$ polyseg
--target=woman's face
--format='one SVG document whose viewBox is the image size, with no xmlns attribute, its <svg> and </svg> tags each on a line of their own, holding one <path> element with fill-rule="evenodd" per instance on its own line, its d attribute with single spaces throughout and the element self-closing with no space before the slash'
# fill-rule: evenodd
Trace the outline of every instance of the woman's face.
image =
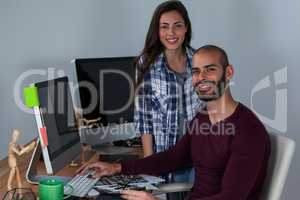
<svg viewBox="0 0 300 200">
<path fill-rule="evenodd" d="M 187 31 L 187 28 L 184 21 L 183 17 L 176 11 L 170 11 L 161 15 L 159 25 L 159 37 L 161 42 L 167 50 L 175 50 L 180 49 L 185 38 L 185 35 Z"/>
</svg>

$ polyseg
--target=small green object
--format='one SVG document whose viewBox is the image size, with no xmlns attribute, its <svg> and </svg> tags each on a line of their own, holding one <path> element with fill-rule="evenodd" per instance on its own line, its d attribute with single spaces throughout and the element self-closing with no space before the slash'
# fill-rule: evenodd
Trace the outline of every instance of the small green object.
<svg viewBox="0 0 300 200">
<path fill-rule="evenodd" d="M 32 108 L 36 106 L 39 106 L 40 105 L 38 95 L 38 91 L 37 87 L 33 86 L 29 86 L 31 87 L 25 87 L 24 89 L 24 93 L 25 105 L 30 108 Z"/>
<path fill-rule="evenodd" d="M 64 198 L 64 183 L 60 180 L 58 180 L 53 178 L 50 178 L 42 180 L 39 183 L 39 190 L 38 188 L 39 195 L 39 199 L 42 200 L 62 200 L 67 198 L 71 196 L 71 194 L 66 195 Z M 71 193 L 74 191 L 73 187 L 70 185 L 66 185 L 69 186 L 72 190 L 72 192 Z"/>
</svg>

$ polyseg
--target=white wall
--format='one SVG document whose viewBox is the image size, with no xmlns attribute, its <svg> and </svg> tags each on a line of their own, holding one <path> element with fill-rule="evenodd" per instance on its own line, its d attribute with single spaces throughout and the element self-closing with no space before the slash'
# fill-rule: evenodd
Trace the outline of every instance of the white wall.
<svg viewBox="0 0 300 200">
<path fill-rule="evenodd" d="M 19 128 L 23 133 L 20 142 L 26 143 L 36 135 L 36 128 L 32 115 L 22 112 L 16 105 L 13 92 L 16 80 L 25 70 L 55 68 L 56 72 L 61 68 L 68 74 L 73 75 L 74 65 L 69 62 L 74 58 L 82 57 L 129 56 L 138 54 L 142 47 L 153 10 L 160 1 L 132 0 L 113 1 L 109 0 L 54 0 L 50 1 L 30 0 L 0 0 L 0 102 L 0 132 L 1 136 L 0 145 L 0 159 L 6 156 L 10 133 L 13 128 Z M 259 81 L 269 76 L 270 80 L 270 86 L 254 94 L 253 99 L 254 110 L 258 113 L 265 116 L 271 121 L 275 116 L 277 111 L 282 109 L 278 116 L 280 128 L 268 126 L 269 122 L 265 121 L 270 131 L 280 133 L 299 141 L 299 110 L 300 95 L 297 89 L 300 72 L 299 67 L 300 29 L 300 2 L 296 0 L 281 1 L 277 0 L 247 0 L 243 1 L 235 0 L 217 1 L 185 0 L 184 3 L 187 7 L 191 17 L 193 28 L 193 46 L 198 47 L 208 43 L 212 43 L 223 47 L 227 51 L 236 71 L 233 88 L 233 92 L 237 99 L 249 106 L 253 88 L 258 85 Z M 296 152 L 282 199 L 292 200 L 297 199 L 300 163 L 300 153 Z M 280 73 L 283 83 L 276 85 L 273 73 L 287 66 L 287 78 L 284 80 L 284 70 Z M 281 97 L 276 98 L 276 92 L 287 92 L 287 104 L 283 101 L 279 104 L 279 108 L 275 108 Z M 47 77 L 31 76 L 22 83 L 22 87 L 33 81 L 43 80 Z M 284 118 L 287 114 L 287 125 L 285 131 L 285 122 Z M 283 112 L 286 104 L 288 112 Z"/>
</svg>

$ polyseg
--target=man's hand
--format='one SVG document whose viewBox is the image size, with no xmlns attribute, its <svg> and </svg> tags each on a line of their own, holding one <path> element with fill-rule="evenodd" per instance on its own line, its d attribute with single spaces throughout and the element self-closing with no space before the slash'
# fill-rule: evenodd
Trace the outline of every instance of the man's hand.
<svg viewBox="0 0 300 200">
<path fill-rule="evenodd" d="M 98 178 L 104 176 L 110 176 L 121 172 L 121 165 L 119 164 L 113 164 L 102 162 L 99 162 L 101 161 L 90 164 L 84 165 L 77 170 L 77 173 L 80 173 L 82 176 L 86 171 L 91 169 L 95 171 L 94 178 Z"/>
<path fill-rule="evenodd" d="M 124 190 L 122 191 L 121 192 L 121 197 L 128 200 L 159 200 L 159 199 L 155 197 L 151 194 L 147 192 L 141 191 L 128 190 Z"/>
</svg>

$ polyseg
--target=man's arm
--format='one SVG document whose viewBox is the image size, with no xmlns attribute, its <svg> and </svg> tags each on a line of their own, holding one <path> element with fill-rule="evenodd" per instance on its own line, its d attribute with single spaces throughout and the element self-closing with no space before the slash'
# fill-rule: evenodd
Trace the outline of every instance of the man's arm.
<svg viewBox="0 0 300 200">
<path fill-rule="evenodd" d="M 142 159 L 122 161 L 121 163 L 114 163 L 112 164 L 99 161 L 91 164 L 84 165 L 76 171 L 82 174 L 90 169 L 95 169 L 96 173 L 94 177 L 108 176 L 120 173 L 125 174 L 157 174 L 157 175 L 170 172 L 180 168 L 185 168 L 183 167 L 191 166 L 190 145 L 190 135 L 186 134 L 176 145 L 172 147 L 167 151 L 158 153 Z"/>
<path fill-rule="evenodd" d="M 149 174 L 155 174 L 160 175 L 158 174 L 168 173 L 177 169 L 178 169 L 193 165 L 192 164 L 190 152 L 190 134 L 185 134 L 181 140 L 177 144 L 166 151 L 158 153 L 142 159 L 125 161 L 121 162 L 121 173 L 128 174 L 138 174 L 142 173 Z"/>
</svg>

